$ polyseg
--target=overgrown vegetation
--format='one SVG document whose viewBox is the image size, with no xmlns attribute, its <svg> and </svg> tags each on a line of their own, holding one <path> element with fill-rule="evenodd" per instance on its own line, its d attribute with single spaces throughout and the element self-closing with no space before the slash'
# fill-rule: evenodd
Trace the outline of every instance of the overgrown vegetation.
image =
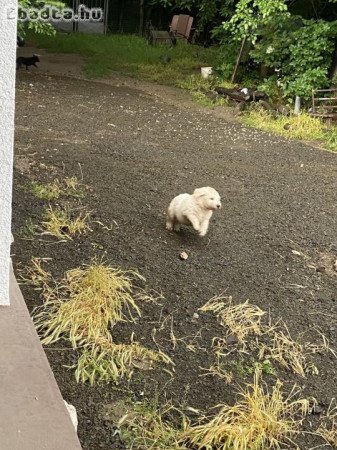
<svg viewBox="0 0 337 450">
<path fill-rule="evenodd" d="M 243 42 L 243 52 L 241 56 L 240 79 L 248 76 L 252 82 L 263 85 L 268 94 L 273 94 L 277 86 L 281 89 L 283 98 L 292 101 L 297 94 L 305 100 L 309 99 L 312 89 L 325 88 L 331 84 L 331 75 L 336 72 L 337 61 L 333 61 L 333 53 L 336 49 L 337 23 L 337 12 L 334 6 L 335 0 L 314 0 L 310 2 L 302 2 L 282 0 L 171 0 L 154 0 L 159 4 L 189 9 L 198 15 L 198 32 L 206 40 L 205 33 L 212 23 L 210 34 L 215 42 L 219 42 L 221 56 L 217 64 L 220 73 L 228 79 L 232 74 L 241 44 Z"/>
<path fill-rule="evenodd" d="M 84 187 L 78 180 L 75 176 L 70 178 L 66 178 L 60 181 L 56 179 L 52 182 L 43 184 L 36 181 L 32 181 L 29 185 L 29 189 L 33 194 L 37 198 L 50 201 L 58 198 L 62 196 L 80 198 L 84 197 L 85 194 Z"/>
<path fill-rule="evenodd" d="M 302 422 L 309 409 L 309 399 L 298 399 L 299 392 L 295 387 L 288 396 L 283 394 L 281 381 L 277 380 L 271 391 L 261 383 L 260 373 L 257 369 L 252 384 L 246 386 L 239 391 L 239 398 L 233 406 L 225 405 L 220 405 L 220 410 L 214 417 L 202 424 L 188 427 L 182 437 L 198 449 L 209 448 L 214 448 L 226 450 L 265 449 L 280 449 L 282 445 L 291 442 L 291 438 L 299 431 Z"/>
<path fill-rule="evenodd" d="M 200 72 L 200 67 L 212 65 L 217 54 L 217 49 L 205 49 L 199 46 L 188 44 L 180 41 L 177 46 L 172 48 L 166 45 L 156 46 L 149 45 L 144 38 L 134 35 L 125 36 L 121 35 L 110 35 L 106 36 L 82 34 L 81 33 L 65 34 L 57 33 L 56 36 L 36 35 L 30 37 L 37 45 L 54 52 L 69 53 L 76 53 L 84 57 L 85 64 L 84 71 L 86 76 L 94 78 L 104 77 L 115 71 L 122 74 L 169 85 L 174 85 L 185 79 L 187 75 Z M 169 57 L 170 61 L 166 63 L 160 60 L 163 55 Z"/>
<path fill-rule="evenodd" d="M 213 312 L 216 316 L 218 321 L 223 328 L 223 336 L 213 338 L 213 349 L 216 356 L 216 364 L 209 368 L 208 373 L 217 374 L 221 377 L 226 377 L 228 373 L 225 362 L 228 355 L 234 352 L 256 354 L 258 361 L 253 363 L 254 368 L 262 368 L 274 375 L 275 370 L 271 363 L 277 364 L 303 377 L 310 373 L 317 374 L 318 370 L 311 360 L 313 354 L 321 352 L 330 352 L 336 357 L 335 352 L 330 348 L 328 340 L 322 333 L 317 333 L 322 343 L 316 344 L 305 342 L 301 343 L 292 338 L 285 323 L 280 321 L 274 324 L 270 321 L 266 321 L 266 313 L 255 305 L 251 305 L 248 301 L 244 303 L 234 304 L 232 298 L 219 296 L 212 299 L 199 309 L 203 312 Z M 249 372 L 246 364 L 243 370 Z"/>
<path fill-rule="evenodd" d="M 42 223 L 42 235 L 50 235 L 56 237 L 59 241 L 71 240 L 73 236 L 87 232 L 90 228 L 89 227 L 88 221 L 90 214 L 87 212 L 80 211 L 78 212 L 74 211 L 70 212 L 69 208 L 66 207 L 62 208 L 49 206 L 46 211 Z"/>
<path fill-rule="evenodd" d="M 323 416 L 321 424 L 316 433 L 321 436 L 327 443 L 331 445 L 332 448 L 337 448 L 337 411 L 336 400 L 332 399 L 330 403 L 329 407 L 325 415 Z"/>
<path fill-rule="evenodd" d="M 329 126 L 322 120 L 311 116 L 305 113 L 297 115 L 292 115 L 288 117 L 282 116 L 275 116 L 261 108 L 255 108 L 241 116 L 241 121 L 247 125 L 267 131 L 276 133 L 290 138 L 309 141 L 324 142 L 324 147 L 332 151 L 337 151 L 337 128 L 334 126 Z"/>
<path fill-rule="evenodd" d="M 87 267 L 74 269 L 67 272 L 64 279 L 58 284 L 50 279 L 49 273 L 43 270 L 39 261 L 33 260 L 33 267 L 28 270 L 28 276 L 24 280 L 36 286 L 40 285 L 44 298 L 44 304 L 35 310 L 34 317 L 35 325 L 41 336 L 43 345 L 49 345 L 63 339 L 67 339 L 71 344 L 73 349 L 79 349 L 81 353 L 75 366 L 75 372 L 76 380 L 83 382 L 88 381 L 92 384 L 102 381 L 112 381 L 117 383 L 120 379 L 125 377 L 130 378 L 135 368 L 150 370 L 155 362 L 162 362 L 172 364 L 170 358 L 162 352 L 148 349 L 133 340 L 130 344 L 119 344 L 112 341 L 111 329 L 119 322 L 129 320 L 134 321 L 133 314 L 140 316 L 141 312 L 138 303 L 155 300 L 140 288 L 136 289 L 133 284 L 137 280 L 145 281 L 138 272 L 116 269 L 101 263 L 94 262 Z"/>
<path fill-rule="evenodd" d="M 295 445 L 292 440 L 300 431 L 302 423 L 310 408 L 310 403 L 308 399 L 300 398 L 300 390 L 294 387 L 289 395 L 283 394 L 282 385 L 279 379 L 270 390 L 261 380 L 261 371 L 255 370 L 253 383 L 245 385 L 238 393 L 238 397 L 233 406 L 225 404 L 217 406 L 218 412 L 211 417 L 205 417 L 195 410 L 198 416 L 197 423 L 193 425 L 184 412 L 167 403 L 160 407 L 157 402 L 140 402 L 130 407 L 130 411 L 120 419 L 119 424 L 122 438 L 130 448 L 137 448 L 164 450 L 209 449 L 213 448 L 225 450 L 242 450 L 251 449 L 258 450 L 283 448 L 282 446 L 290 443 Z"/>
<path fill-rule="evenodd" d="M 27 20 L 27 12 L 30 17 L 36 17 L 36 9 L 43 10 L 46 12 L 51 8 L 55 8 L 59 10 L 65 7 L 65 3 L 57 0 L 49 0 L 46 2 L 43 0 L 18 0 L 18 32 L 21 36 L 26 34 L 27 30 L 33 30 L 35 33 L 53 36 L 55 35 L 55 29 L 48 21 L 44 20 Z"/>
<path fill-rule="evenodd" d="M 35 316 L 37 328 L 43 332 L 43 343 L 47 345 L 59 340 L 63 335 L 67 335 L 74 348 L 87 343 L 96 343 L 103 339 L 111 339 L 109 329 L 119 322 L 132 319 L 132 313 L 140 316 L 140 309 L 137 303 L 143 300 L 140 291 L 135 298 L 132 294 L 132 280 L 143 278 L 136 272 L 127 272 L 104 265 L 95 263 L 85 268 L 79 268 L 68 271 L 62 283 L 63 288 L 56 291 L 56 297 L 52 296 L 45 300 L 43 311 Z"/>
</svg>

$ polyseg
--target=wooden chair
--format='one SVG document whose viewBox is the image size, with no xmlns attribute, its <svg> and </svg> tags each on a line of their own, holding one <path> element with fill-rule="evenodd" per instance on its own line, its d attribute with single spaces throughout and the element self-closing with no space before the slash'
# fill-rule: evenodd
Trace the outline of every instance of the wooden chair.
<svg viewBox="0 0 337 450">
<path fill-rule="evenodd" d="M 180 15 L 174 15 L 171 22 L 170 28 L 170 32 L 178 39 L 185 39 L 188 41 L 190 40 L 190 36 L 194 19 L 192 16 L 187 15 L 183 14 L 178 14 Z"/>
<path fill-rule="evenodd" d="M 145 34 L 146 38 L 151 45 L 158 43 L 166 43 L 172 45 L 176 44 L 177 39 L 185 39 L 189 42 L 194 18 L 187 15 L 181 14 L 179 15 L 174 15 L 172 19 L 171 23 L 169 27 L 169 31 L 161 30 L 156 30 L 153 26 L 150 21 L 146 23 Z"/>
</svg>

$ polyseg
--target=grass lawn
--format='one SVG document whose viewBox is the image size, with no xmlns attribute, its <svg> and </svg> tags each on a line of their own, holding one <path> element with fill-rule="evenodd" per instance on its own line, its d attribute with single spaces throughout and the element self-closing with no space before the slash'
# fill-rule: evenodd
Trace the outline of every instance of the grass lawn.
<svg viewBox="0 0 337 450">
<path fill-rule="evenodd" d="M 66 53 L 75 53 L 84 57 L 85 61 L 84 71 L 86 76 L 92 78 L 98 78 L 106 76 L 113 71 L 127 75 L 163 84 L 174 85 L 185 79 L 189 75 L 199 73 L 202 66 L 213 66 L 218 54 L 218 48 L 205 48 L 180 41 L 174 48 L 167 45 L 150 46 L 144 38 L 134 35 L 100 35 L 76 33 L 69 34 L 57 33 L 56 36 L 30 35 L 30 39 L 38 46 L 53 52 Z M 171 59 L 169 64 L 161 62 L 161 57 L 168 55 Z"/>
</svg>

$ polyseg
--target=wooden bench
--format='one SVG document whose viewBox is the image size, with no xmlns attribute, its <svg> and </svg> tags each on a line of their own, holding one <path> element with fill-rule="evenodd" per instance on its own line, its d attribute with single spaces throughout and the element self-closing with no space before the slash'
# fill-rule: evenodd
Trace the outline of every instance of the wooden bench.
<svg viewBox="0 0 337 450">
<path fill-rule="evenodd" d="M 330 119 L 337 119 L 337 87 L 332 89 L 318 89 L 312 91 L 312 107 L 311 116 L 318 117 Z"/>
</svg>

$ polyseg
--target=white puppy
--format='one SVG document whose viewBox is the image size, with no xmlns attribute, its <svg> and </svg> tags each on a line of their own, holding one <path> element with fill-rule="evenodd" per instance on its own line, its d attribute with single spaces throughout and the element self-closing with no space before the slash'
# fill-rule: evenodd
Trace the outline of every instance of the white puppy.
<svg viewBox="0 0 337 450">
<path fill-rule="evenodd" d="M 172 230 L 179 231 L 180 224 L 187 225 L 192 225 L 195 230 L 198 231 L 200 236 L 205 236 L 208 230 L 209 222 L 214 210 L 221 208 L 221 199 L 219 193 L 214 189 L 210 187 L 203 187 L 195 189 L 192 195 L 186 193 L 176 196 L 171 202 L 168 208 L 166 226 L 167 230 Z"/>
</svg>

